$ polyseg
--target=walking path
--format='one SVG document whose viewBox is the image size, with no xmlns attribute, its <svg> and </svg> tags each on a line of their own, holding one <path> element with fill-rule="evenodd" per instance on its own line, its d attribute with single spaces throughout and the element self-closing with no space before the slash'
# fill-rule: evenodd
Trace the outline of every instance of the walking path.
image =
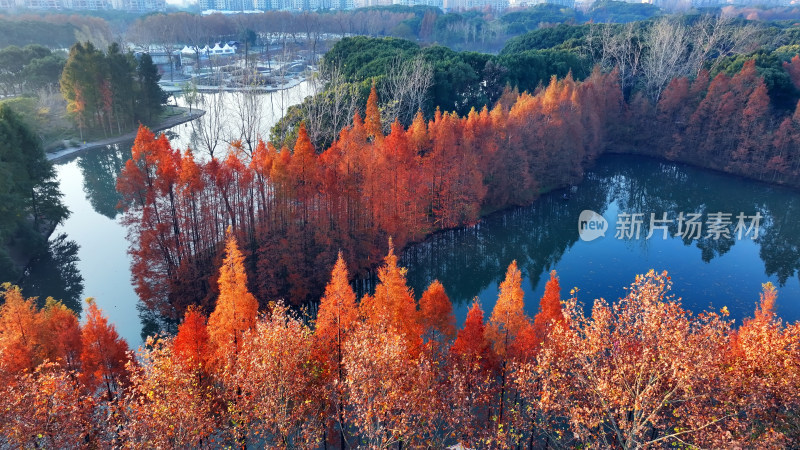
<svg viewBox="0 0 800 450">
<path fill-rule="evenodd" d="M 107 146 L 122 142 L 134 140 L 137 134 L 138 130 L 126 134 L 102 140 L 85 143 L 76 147 L 71 147 L 47 154 L 48 160 L 55 162 L 66 158 L 77 153 L 97 148 L 104 148 Z M 186 122 L 191 121 L 205 114 L 203 110 L 194 109 L 190 112 L 187 108 L 183 108 L 168 106 L 174 110 L 183 110 L 180 114 L 169 116 L 164 121 L 153 127 L 149 127 L 151 131 L 155 132 L 164 130 Z"/>
</svg>

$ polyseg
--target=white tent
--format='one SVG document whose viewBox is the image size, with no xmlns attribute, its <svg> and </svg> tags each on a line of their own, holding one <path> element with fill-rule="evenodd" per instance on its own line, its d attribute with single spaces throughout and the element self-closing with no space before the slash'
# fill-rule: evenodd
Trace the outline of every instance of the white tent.
<svg viewBox="0 0 800 450">
<path fill-rule="evenodd" d="M 194 55 L 196 53 L 195 50 L 187 46 L 183 46 L 185 47 L 180 51 L 182 54 L 190 55 Z"/>
<path fill-rule="evenodd" d="M 222 47 L 219 46 L 219 43 L 217 43 L 211 50 L 210 48 L 210 53 L 216 55 L 224 53 Z"/>
<path fill-rule="evenodd" d="M 225 54 L 234 54 L 236 50 L 236 47 L 230 46 L 226 43 L 222 49 L 222 53 Z"/>
</svg>

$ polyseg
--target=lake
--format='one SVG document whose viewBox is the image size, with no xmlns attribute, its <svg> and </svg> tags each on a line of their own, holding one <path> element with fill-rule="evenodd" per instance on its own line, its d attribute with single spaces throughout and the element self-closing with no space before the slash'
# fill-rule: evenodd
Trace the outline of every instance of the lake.
<svg viewBox="0 0 800 450">
<path fill-rule="evenodd" d="M 529 315 L 534 316 L 551 270 L 557 270 L 564 299 L 575 286 L 578 299 L 589 307 L 596 297 L 611 301 L 623 296 L 636 275 L 650 270 L 667 270 L 673 281 L 673 293 L 693 312 L 726 306 L 737 323 L 752 315 L 763 283 L 771 280 L 778 288 L 777 313 L 787 321 L 800 320 L 800 192 L 684 165 L 629 155 L 607 155 L 602 157 L 573 191 L 561 190 L 544 195 L 531 206 L 502 211 L 486 217 L 478 225 L 439 233 L 408 249 L 400 260 L 408 269 L 408 281 L 418 296 L 433 279 L 441 281 L 454 304 L 458 321 L 463 322 L 470 302 L 477 296 L 487 315 L 493 307 L 508 264 L 515 259 L 523 274 L 526 308 Z M 583 210 L 596 211 L 608 222 L 608 232 L 589 242 L 579 239 L 578 220 Z M 624 213 L 643 213 L 643 222 L 639 238 L 615 238 L 619 218 Z M 701 239 L 694 239 L 694 233 L 678 237 L 677 219 L 680 213 L 702 213 Z M 719 212 L 730 213 L 730 238 L 708 236 L 708 216 Z M 739 213 L 749 217 L 761 214 L 757 239 L 753 240 L 755 227 L 740 240 L 735 232 Z M 666 240 L 660 228 L 647 240 L 651 212 L 658 219 L 673 219 Z M 753 219 L 744 219 L 745 226 L 751 226 Z"/>
<path fill-rule="evenodd" d="M 459 323 L 463 322 L 470 301 L 477 296 L 488 316 L 508 264 L 515 259 L 522 270 L 527 312 L 533 317 L 551 269 L 558 272 L 564 298 L 576 286 L 578 299 L 588 305 L 599 296 L 611 301 L 623 295 L 636 275 L 652 269 L 669 271 L 674 283 L 673 293 L 683 299 L 684 306 L 696 312 L 726 306 L 737 321 L 752 314 L 763 282 L 772 281 L 778 288 L 777 313 L 787 321 L 800 320 L 800 192 L 683 165 L 626 155 L 607 155 L 601 158 L 576 188 L 547 193 L 530 206 L 496 212 L 474 226 L 438 233 L 404 251 L 400 262 L 408 268 L 408 280 L 418 297 L 433 278 L 441 281 L 453 301 Z M 68 304 L 77 305 L 81 297 L 93 296 L 132 347 L 141 344 L 143 336 L 156 330 L 157 317 L 141 309 L 131 284 L 125 227 L 121 225 L 114 182 L 130 153 L 130 143 L 74 156 L 56 167 L 64 199 L 73 214 L 53 235 L 66 234 L 66 239 L 54 240 L 53 252 L 39 260 L 23 284 L 26 294 L 64 296 Z M 579 217 L 584 210 L 594 211 L 607 222 L 605 235 L 587 242 L 578 236 Z M 703 228 L 700 238 L 677 236 L 679 214 L 700 213 Z M 640 237 L 615 238 L 618 229 L 625 214 L 643 214 Z M 729 238 L 708 236 L 715 212 L 730 214 Z M 751 226 L 756 213 L 760 222 L 739 240 L 735 228 L 740 212 Z M 651 213 L 672 221 L 665 232 L 658 228 L 647 240 Z M 182 125 L 170 130 L 177 146 L 189 142 L 191 126 Z M 752 240 L 756 228 L 759 236 Z"/>
</svg>

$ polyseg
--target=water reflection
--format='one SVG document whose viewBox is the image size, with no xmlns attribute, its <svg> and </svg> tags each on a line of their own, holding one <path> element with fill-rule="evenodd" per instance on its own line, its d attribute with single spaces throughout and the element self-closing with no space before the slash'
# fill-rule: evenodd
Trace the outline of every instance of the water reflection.
<svg viewBox="0 0 800 450">
<path fill-rule="evenodd" d="M 95 211 L 111 219 L 115 219 L 120 211 L 116 208 L 121 196 L 116 190 L 116 181 L 127 160 L 131 158 L 131 149 L 133 141 L 110 146 L 105 150 L 88 152 L 82 155 L 77 161 L 84 180 L 83 188 L 87 198 Z"/>
<path fill-rule="evenodd" d="M 146 342 L 147 337 L 164 334 L 174 335 L 177 331 L 179 324 L 161 315 L 155 310 L 150 309 L 145 306 L 143 302 L 138 302 L 136 308 L 138 312 L 138 316 L 142 326 L 140 334 L 140 338 L 142 342 Z"/>
<path fill-rule="evenodd" d="M 60 234 L 54 238 L 50 239 L 47 251 L 34 258 L 28 266 L 20 283 L 23 292 L 26 297 L 38 297 L 39 307 L 43 307 L 48 296 L 60 300 L 69 308 L 79 314 L 82 310 L 83 278 L 77 267 L 79 245 L 74 241 L 68 240 L 66 234 Z"/>
<path fill-rule="evenodd" d="M 599 297 L 614 299 L 624 294 L 623 287 L 629 285 L 635 275 L 651 268 L 670 271 L 675 283 L 675 291 L 689 308 L 698 312 L 709 307 L 728 306 L 737 320 L 750 315 L 762 283 L 770 280 L 780 285 L 778 312 L 787 320 L 800 320 L 800 213 L 797 192 L 694 168 L 635 157 L 614 155 L 603 157 L 567 201 L 562 191 L 545 195 L 529 207 L 510 210 L 492 215 L 476 226 L 440 233 L 404 252 L 402 263 L 408 267 L 409 282 L 418 296 L 432 279 L 441 280 L 463 319 L 466 302 L 478 295 L 487 311 L 493 307 L 499 283 L 509 262 L 516 259 L 527 279 L 525 285 L 528 312 L 534 314 L 549 270 L 558 270 L 563 288 L 580 287 L 579 298 L 586 302 Z M 650 212 L 659 217 L 665 212 L 673 220 L 680 212 L 709 214 L 715 212 L 732 213 L 733 217 L 742 212 L 749 216 L 759 212 L 763 217 L 757 239 L 711 238 L 694 239 L 675 237 L 677 223 L 670 224 L 670 237 L 665 240 L 658 229 L 648 241 Z M 577 229 L 577 217 L 587 208 L 605 216 L 611 228 L 604 237 L 592 242 L 579 241 Z M 645 214 L 640 239 L 615 240 L 615 223 L 620 212 Z"/>
</svg>

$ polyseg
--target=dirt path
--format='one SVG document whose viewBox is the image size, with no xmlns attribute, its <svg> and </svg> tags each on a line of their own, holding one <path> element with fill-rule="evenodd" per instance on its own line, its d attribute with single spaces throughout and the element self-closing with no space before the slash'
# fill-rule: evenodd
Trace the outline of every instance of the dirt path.
<svg viewBox="0 0 800 450">
<path fill-rule="evenodd" d="M 86 143 L 76 147 L 71 147 L 47 154 L 48 160 L 55 162 L 66 158 L 69 156 L 96 148 L 103 148 L 110 145 L 135 139 L 137 132 L 136 130 L 126 134 L 110 138 Z M 187 108 L 169 107 L 184 111 L 177 115 L 170 116 L 156 126 L 149 128 L 154 132 L 161 131 L 195 119 L 205 114 L 203 110 L 194 109 L 190 112 Z"/>
</svg>

